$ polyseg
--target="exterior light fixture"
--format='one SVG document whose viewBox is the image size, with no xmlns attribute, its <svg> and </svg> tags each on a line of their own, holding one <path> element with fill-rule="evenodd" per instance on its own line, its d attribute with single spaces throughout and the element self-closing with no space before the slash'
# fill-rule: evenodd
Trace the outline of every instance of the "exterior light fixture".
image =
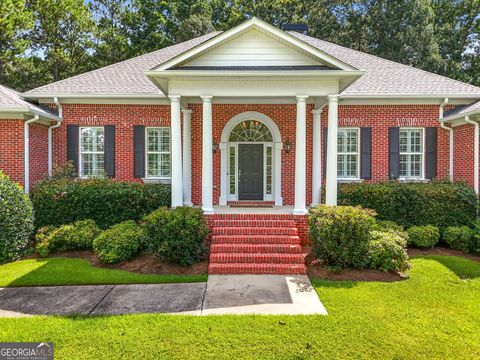
<svg viewBox="0 0 480 360">
<path fill-rule="evenodd" d="M 287 138 L 284 144 L 284 149 L 287 154 L 290 152 L 291 148 L 291 144 L 289 139 Z"/>
<path fill-rule="evenodd" d="M 217 151 L 219 147 L 218 143 L 215 143 L 215 141 L 212 145 L 212 152 L 215 154 Z"/>
</svg>

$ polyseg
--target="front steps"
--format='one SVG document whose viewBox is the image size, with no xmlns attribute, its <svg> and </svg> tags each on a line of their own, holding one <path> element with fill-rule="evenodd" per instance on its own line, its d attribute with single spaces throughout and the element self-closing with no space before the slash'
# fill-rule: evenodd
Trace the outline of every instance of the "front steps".
<svg viewBox="0 0 480 360">
<path fill-rule="evenodd" d="M 300 219 L 292 215 L 276 215 L 264 214 L 258 215 L 240 214 L 208 215 L 208 221 L 212 230 L 209 274 L 293 274 L 297 275 L 306 274 L 306 270 L 297 221 Z M 303 218 L 299 222 L 304 224 Z"/>
</svg>

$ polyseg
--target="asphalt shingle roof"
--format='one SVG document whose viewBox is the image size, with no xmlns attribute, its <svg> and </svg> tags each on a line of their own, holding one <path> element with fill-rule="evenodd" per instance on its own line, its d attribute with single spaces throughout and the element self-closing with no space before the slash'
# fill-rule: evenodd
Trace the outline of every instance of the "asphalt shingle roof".
<svg viewBox="0 0 480 360">
<path fill-rule="evenodd" d="M 437 95 L 480 97 L 480 88 L 452 79 L 351 49 L 295 32 L 289 32 L 295 37 L 328 54 L 360 70 L 364 70 L 365 74 L 342 93 L 343 95 L 358 96 L 375 96 L 416 95 L 420 96 Z M 129 95 L 158 95 L 160 91 L 144 74 L 144 72 L 216 36 L 220 32 L 215 32 L 197 38 L 92 71 L 37 88 L 26 92 L 25 96 L 50 96 L 54 94 L 63 94 L 100 95 L 104 94 Z"/>
<path fill-rule="evenodd" d="M 444 112 L 444 118 L 460 117 L 467 114 L 474 113 L 480 113 L 480 100 L 477 101 L 471 104 L 463 106 L 458 106 L 449 111 Z"/>
<path fill-rule="evenodd" d="M 0 113 L 5 112 L 19 110 L 24 110 L 31 111 L 37 114 L 45 116 L 50 118 L 57 115 L 52 110 L 41 107 L 31 103 L 23 99 L 22 95 L 18 92 L 14 90 L 4 86 L 0 85 Z"/>
</svg>

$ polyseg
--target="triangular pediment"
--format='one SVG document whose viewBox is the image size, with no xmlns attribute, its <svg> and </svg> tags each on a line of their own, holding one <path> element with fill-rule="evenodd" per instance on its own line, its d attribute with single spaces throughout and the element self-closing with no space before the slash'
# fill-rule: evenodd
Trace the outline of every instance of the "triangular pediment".
<svg viewBox="0 0 480 360">
<path fill-rule="evenodd" d="M 322 70 L 355 70 L 354 68 L 298 39 L 291 35 L 260 20 L 254 18 L 228 31 L 224 32 L 205 42 L 156 67 L 154 71 L 189 69 L 232 69 L 257 68 L 261 69 L 270 68 L 284 68 Z"/>
</svg>

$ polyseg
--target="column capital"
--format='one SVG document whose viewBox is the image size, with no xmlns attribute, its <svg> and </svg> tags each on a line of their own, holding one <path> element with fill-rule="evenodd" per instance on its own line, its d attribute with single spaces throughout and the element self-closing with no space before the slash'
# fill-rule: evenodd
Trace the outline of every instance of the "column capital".
<svg viewBox="0 0 480 360">
<path fill-rule="evenodd" d="M 190 109 L 183 109 L 181 110 L 184 115 L 190 115 L 192 112 L 192 110 Z"/>
<path fill-rule="evenodd" d="M 208 95 L 203 95 L 199 97 L 204 101 L 202 102 L 211 102 L 213 97 L 214 96 Z"/>
<path fill-rule="evenodd" d="M 328 98 L 329 102 L 338 102 L 340 94 L 339 96 L 339 94 L 336 94 L 332 95 L 328 95 Z"/>
<path fill-rule="evenodd" d="M 314 115 L 320 115 L 323 111 L 323 109 L 315 109 L 310 112 Z"/>
<path fill-rule="evenodd" d="M 179 102 L 181 97 L 180 95 L 170 95 L 168 96 L 171 102 Z"/>
<path fill-rule="evenodd" d="M 306 100 L 309 96 L 307 95 L 296 95 L 296 98 L 297 102 L 305 102 Z"/>
</svg>

